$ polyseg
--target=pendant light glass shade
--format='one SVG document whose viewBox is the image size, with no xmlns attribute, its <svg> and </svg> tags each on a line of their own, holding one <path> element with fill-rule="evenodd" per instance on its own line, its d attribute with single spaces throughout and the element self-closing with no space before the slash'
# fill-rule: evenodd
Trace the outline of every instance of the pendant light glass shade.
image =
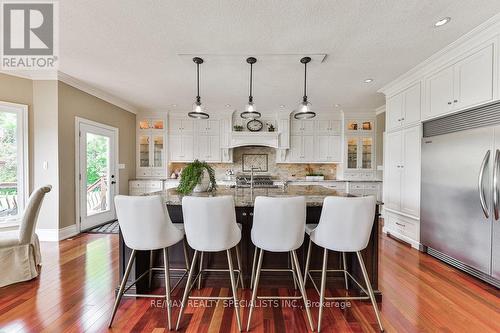
<svg viewBox="0 0 500 333">
<path fill-rule="evenodd" d="M 311 62 L 311 57 L 303 57 L 300 61 L 304 66 L 304 94 L 302 102 L 299 104 L 294 114 L 294 118 L 297 119 L 310 119 L 315 117 L 316 113 L 311 110 L 311 103 L 308 102 L 307 93 L 307 63 Z"/>
<path fill-rule="evenodd" d="M 208 119 L 209 117 L 208 113 L 205 112 L 205 109 L 201 102 L 201 98 L 199 92 L 199 65 L 203 63 L 203 59 L 198 57 L 194 57 L 192 62 L 196 63 L 197 69 L 197 94 L 195 103 L 193 105 L 192 111 L 188 113 L 188 116 L 192 118 L 201 119 Z"/>
<path fill-rule="evenodd" d="M 241 118 L 248 119 L 256 119 L 261 117 L 261 115 L 258 111 L 257 113 L 255 105 L 253 102 L 252 90 L 253 76 L 253 64 L 257 62 L 257 59 L 253 57 L 249 57 L 246 61 L 250 64 L 250 89 L 248 102 L 245 106 L 245 111 L 240 114 Z"/>
</svg>

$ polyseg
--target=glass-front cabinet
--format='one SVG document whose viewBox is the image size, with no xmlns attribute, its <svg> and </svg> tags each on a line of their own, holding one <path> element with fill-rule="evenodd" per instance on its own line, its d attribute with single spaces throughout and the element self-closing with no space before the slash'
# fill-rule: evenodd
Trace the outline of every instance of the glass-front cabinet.
<svg viewBox="0 0 500 333">
<path fill-rule="evenodd" d="M 371 119 L 347 119 L 345 123 L 346 124 L 346 128 L 345 129 L 347 134 L 352 133 L 369 133 L 373 131 L 374 127 L 374 121 Z"/>
<path fill-rule="evenodd" d="M 165 140 L 166 136 L 165 129 L 165 119 L 159 116 L 146 116 L 138 118 L 137 125 L 137 178 L 166 178 L 166 148 Z"/>
<path fill-rule="evenodd" d="M 347 163 L 346 168 L 352 170 L 372 170 L 374 166 L 374 141 L 372 136 L 347 136 L 346 139 L 346 161 Z"/>
</svg>

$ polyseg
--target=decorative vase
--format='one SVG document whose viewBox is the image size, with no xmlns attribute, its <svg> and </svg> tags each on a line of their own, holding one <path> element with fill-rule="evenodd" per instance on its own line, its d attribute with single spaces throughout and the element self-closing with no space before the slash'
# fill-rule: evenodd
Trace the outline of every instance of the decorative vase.
<svg viewBox="0 0 500 333">
<path fill-rule="evenodd" d="M 208 173 L 207 170 L 204 169 L 200 183 L 195 186 L 193 190 L 194 193 L 207 192 L 209 188 L 210 184 L 210 178 Z"/>
</svg>

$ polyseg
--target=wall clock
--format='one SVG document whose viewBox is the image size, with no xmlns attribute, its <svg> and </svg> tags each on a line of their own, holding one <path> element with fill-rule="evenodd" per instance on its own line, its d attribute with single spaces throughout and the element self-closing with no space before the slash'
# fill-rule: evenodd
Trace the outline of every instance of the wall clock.
<svg viewBox="0 0 500 333">
<path fill-rule="evenodd" d="M 263 125 L 262 121 L 256 119 L 252 119 L 254 120 L 250 120 L 247 124 L 247 127 L 249 131 L 256 132 L 262 130 L 263 126 Z"/>
</svg>

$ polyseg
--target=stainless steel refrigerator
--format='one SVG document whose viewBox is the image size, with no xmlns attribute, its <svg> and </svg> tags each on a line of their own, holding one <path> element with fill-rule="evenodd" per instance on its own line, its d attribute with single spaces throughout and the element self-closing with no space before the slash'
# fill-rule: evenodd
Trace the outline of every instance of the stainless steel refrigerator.
<svg viewBox="0 0 500 333">
<path fill-rule="evenodd" d="M 426 252 L 497 287 L 500 287 L 500 103 L 497 102 L 424 123 L 424 136 L 422 141 L 421 242 Z"/>
</svg>

